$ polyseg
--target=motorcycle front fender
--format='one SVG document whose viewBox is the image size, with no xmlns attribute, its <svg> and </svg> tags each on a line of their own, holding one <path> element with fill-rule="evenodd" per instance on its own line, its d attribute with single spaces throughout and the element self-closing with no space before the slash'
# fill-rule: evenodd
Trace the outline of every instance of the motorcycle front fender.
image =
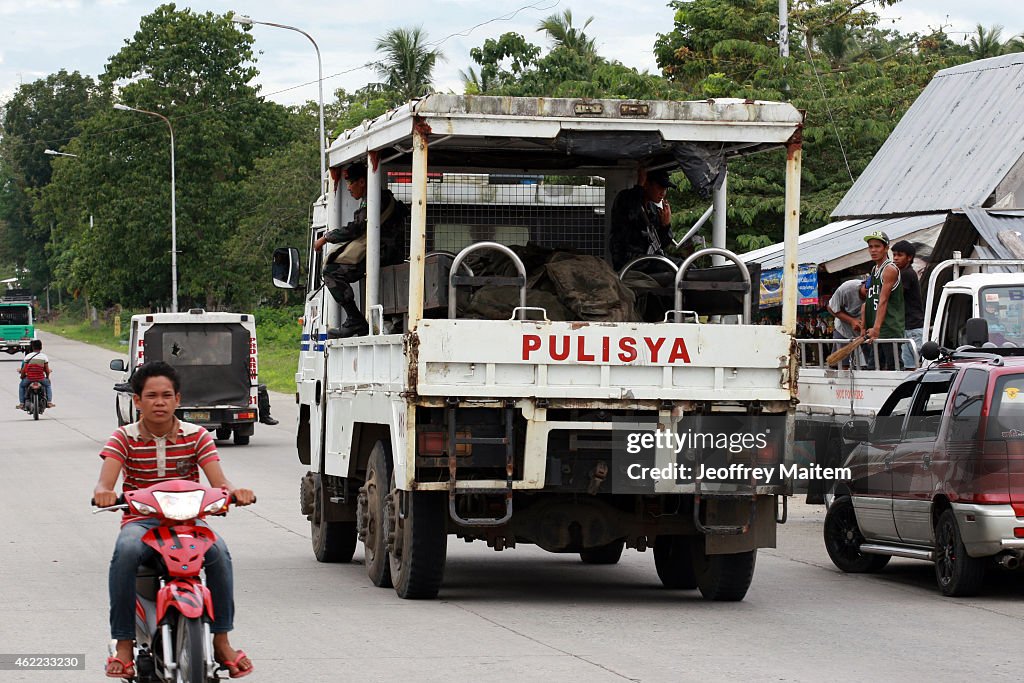
<svg viewBox="0 0 1024 683">
<path fill-rule="evenodd" d="M 188 618 L 198 618 L 206 614 L 212 622 L 214 615 L 212 595 L 208 588 L 199 581 L 192 579 L 176 579 L 169 582 L 159 590 L 157 597 L 157 623 L 163 623 L 169 609 L 173 608 L 182 615 Z"/>
</svg>

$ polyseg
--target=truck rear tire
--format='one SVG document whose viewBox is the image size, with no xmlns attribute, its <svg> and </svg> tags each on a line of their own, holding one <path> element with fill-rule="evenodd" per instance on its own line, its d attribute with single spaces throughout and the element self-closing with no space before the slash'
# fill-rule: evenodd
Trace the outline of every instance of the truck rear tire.
<svg viewBox="0 0 1024 683">
<path fill-rule="evenodd" d="M 377 441 L 370 453 L 364 485 L 366 500 L 366 530 L 364 542 L 364 560 L 368 576 L 375 586 L 387 588 L 392 586 L 391 569 L 387 549 L 387 530 L 385 500 L 390 486 L 390 469 L 389 450 L 382 441 Z"/>
<path fill-rule="evenodd" d="M 446 559 L 447 537 L 447 493 L 431 491 L 402 492 L 392 488 L 394 515 L 388 519 L 394 530 L 394 541 L 390 554 L 391 575 L 396 592 L 402 599 L 432 599 L 436 597 L 443 580 Z"/>
<path fill-rule="evenodd" d="M 709 555 L 697 543 L 693 548 L 694 572 L 698 588 L 705 599 L 713 601 L 739 601 L 743 599 L 752 581 L 756 560 L 756 550 L 733 554 Z"/>
<path fill-rule="evenodd" d="M 231 426 L 224 426 L 216 429 L 215 436 L 217 440 L 227 440 L 231 435 Z"/>
<path fill-rule="evenodd" d="M 618 563 L 621 557 L 625 543 L 624 538 L 599 547 L 586 550 L 580 552 L 580 559 L 584 564 L 601 565 L 613 565 Z"/>
<path fill-rule="evenodd" d="M 664 587 L 668 589 L 685 590 L 697 589 L 697 582 L 694 572 L 693 555 L 692 550 L 694 543 L 693 537 L 676 535 L 657 536 L 653 549 L 656 571 Z"/>
<path fill-rule="evenodd" d="M 314 508 L 310 519 L 311 529 L 311 538 L 314 555 L 317 561 L 325 563 L 347 563 L 351 561 L 357 543 L 356 524 L 352 522 L 325 521 L 327 502 L 323 494 L 322 482 L 317 474 L 314 496 Z"/>
<path fill-rule="evenodd" d="M 248 445 L 250 441 L 250 435 L 246 434 L 240 434 L 236 431 L 233 437 L 233 443 L 238 446 Z"/>
</svg>

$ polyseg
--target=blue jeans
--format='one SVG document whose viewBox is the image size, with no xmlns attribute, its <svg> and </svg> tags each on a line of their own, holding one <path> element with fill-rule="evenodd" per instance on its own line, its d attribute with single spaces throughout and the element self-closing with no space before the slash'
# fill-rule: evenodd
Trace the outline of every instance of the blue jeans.
<svg viewBox="0 0 1024 683">
<path fill-rule="evenodd" d="M 111 637 L 116 640 L 135 640 L 136 572 L 142 563 L 156 557 L 156 552 L 140 540 L 147 530 L 160 525 L 156 519 L 143 519 L 128 523 L 121 530 L 116 543 L 109 570 L 110 616 Z M 233 576 L 230 552 L 219 535 L 216 542 L 206 553 L 204 564 L 207 586 L 211 592 L 215 619 L 211 625 L 211 633 L 229 632 L 233 627 L 234 604 L 233 599 Z M 198 523 L 203 526 L 207 526 L 203 521 Z"/>
<path fill-rule="evenodd" d="M 27 391 L 30 385 L 35 380 L 25 379 L 21 379 L 19 386 L 19 403 L 23 405 L 25 404 Z M 46 399 L 48 403 L 52 403 L 52 391 L 51 382 L 48 378 L 38 381 L 45 387 L 46 395 Z"/>
<path fill-rule="evenodd" d="M 904 369 L 916 369 L 917 365 L 914 360 L 909 344 L 903 344 L 901 351 L 901 361 Z M 916 349 L 919 355 L 923 340 L 923 328 L 905 329 L 904 336 L 914 342 Z"/>
</svg>

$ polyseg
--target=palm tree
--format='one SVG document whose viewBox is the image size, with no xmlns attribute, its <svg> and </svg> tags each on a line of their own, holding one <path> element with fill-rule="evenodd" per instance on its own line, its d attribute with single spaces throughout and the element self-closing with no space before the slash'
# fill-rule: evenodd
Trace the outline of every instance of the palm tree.
<svg viewBox="0 0 1024 683">
<path fill-rule="evenodd" d="M 540 22 L 536 31 L 545 31 L 554 42 L 556 48 L 561 46 L 571 50 L 582 56 L 590 58 L 596 57 L 595 39 L 588 38 L 584 32 L 594 19 L 593 15 L 587 19 L 581 28 L 577 29 L 572 25 L 573 21 L 571 9 L 565 9 L 562 14 L 553 14 Z"/>
<path fill-rule="evenodd" d="M 372 66 L 386 86 L 397 93 L 405 100 L 421 97 L 431 92 L 432 73 L 437 61 L 445 59 L 440 50 L 428 48 L 425 34 L 420 26 L 409 29 L 399 28 L 389 31 L 379 38 L 375 50 L 383 55 L 383 59 Z"/>
<path fill-rule="evenodd" d="M 976 34 L 971 38 L 969 46 L 969 52 L 974 59 L 982 59 L 1000 55 L 1003 51 L 1003 46 L 1001 40 L 1001 36 L 1003 27 L 999 25 L 995 25 L 989 29 L 985 29 L 983 25 L 979 23 L 976 27 Z"/>
</svg>

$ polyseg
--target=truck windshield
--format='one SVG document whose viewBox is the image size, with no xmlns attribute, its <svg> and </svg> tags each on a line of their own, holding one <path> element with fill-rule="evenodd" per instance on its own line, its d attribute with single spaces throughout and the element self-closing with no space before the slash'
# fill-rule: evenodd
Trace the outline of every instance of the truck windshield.
<svg viewBox="0 0 1024 683">
<path fill-rule="evenodd" d="M 988 323 L 990 340 L 999 346 L 1009 341 L 1018 346 L 1024 346 L 1024 287 L 1014 286 L 994 286 L 981 289 L 980 300 L 981 315 Z"/>
<path fill-rule="evenodd" d="M 29 307 L 22 305 L 13 306 L 9 305 L 5 306 L 0 306 L 0 325 L 22 325 L 20 326 L 30 325 L 30 311 Z"/>
</svg>

